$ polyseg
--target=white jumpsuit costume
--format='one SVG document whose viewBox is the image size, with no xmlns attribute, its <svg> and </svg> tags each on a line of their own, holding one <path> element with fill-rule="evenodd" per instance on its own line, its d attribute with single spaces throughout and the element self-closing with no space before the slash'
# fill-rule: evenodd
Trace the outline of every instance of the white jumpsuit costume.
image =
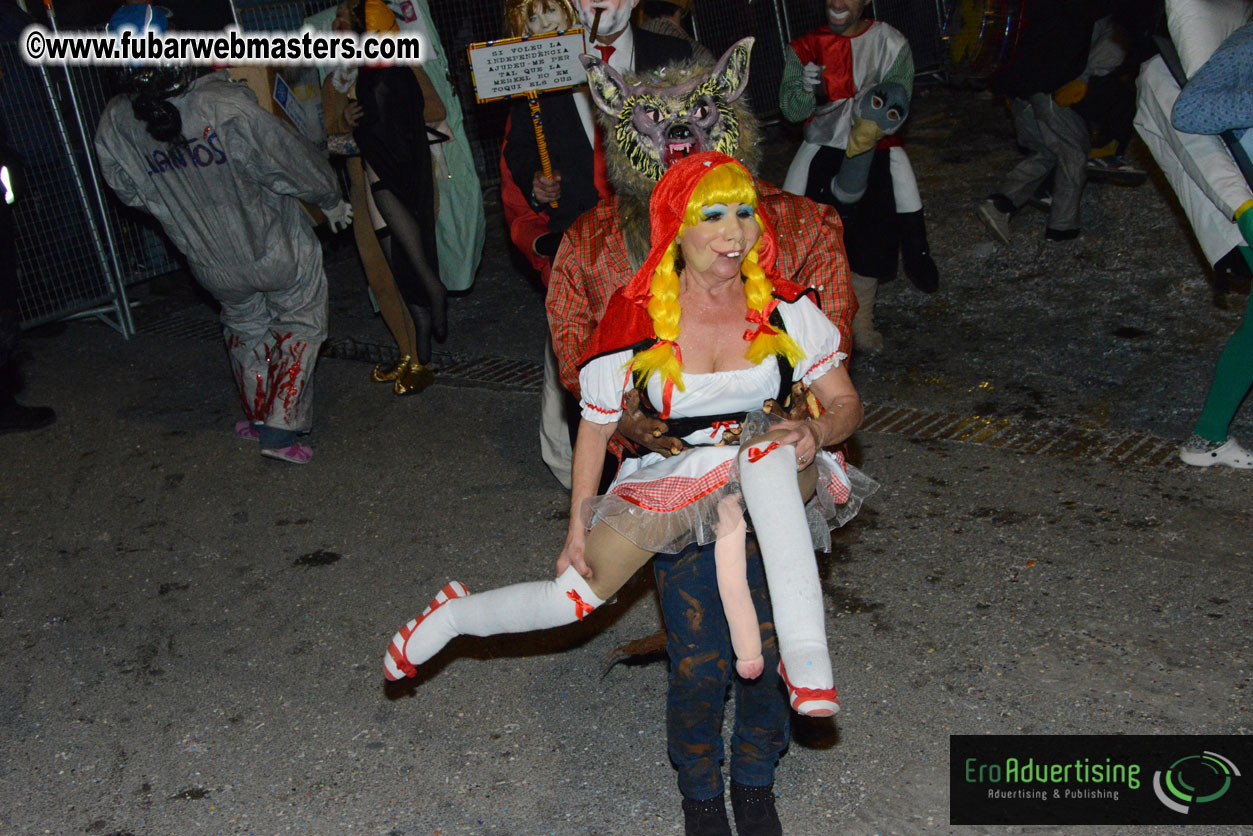
<svg viewBox="0 0 1253 836">
<path fill-rule="evenodd" d="M 245 414 L 249 421 L 282 430 L 307 431 L 311 424 L 312 372 L 327 331 L 327 288 L 320 244 L 296 199 L 328 209 L 341 203 L 340 187 L 325 157 L 277 117 L 262 110 L 246 85 L 230 82 L 223 71 L 197 78 L 183 93 L 168 99 L 179 113 L 187 146 L 172 146 L 154 139 L 133 114 L 129 96 L 117 96 L 107 104 L 94 139 L 104 178 L 126 204 L 150 212 L 186 258 L 196 280 L 220 302 L 224 336 Z"/>
</svg>

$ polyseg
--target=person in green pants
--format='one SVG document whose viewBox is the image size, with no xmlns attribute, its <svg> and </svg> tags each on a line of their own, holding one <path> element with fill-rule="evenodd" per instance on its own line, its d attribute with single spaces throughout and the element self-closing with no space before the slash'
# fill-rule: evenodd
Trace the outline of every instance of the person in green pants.
<svg viewBox="0 0 1253 836">
<path fill-rule="evenodd" d="M 1193 75 L 1181 92 L 1173 107 L 1172 122 L 1177 131 L 1204 134 L 1223 134 L 1230 131 L 1233 139 L 1248 153 L 1253 149 L 1253 98 L 1248 92 L 1253 84 L 1253 22 L 1236 30 Z M 1192 434 L 1179 453 L 1181 460 L 1195 466 L 1224 465 L 1240 469 L 1253 469 L 1253 455 L 1228 436 L 1230 425 L 1253 384 L 1253 307 L 1253 303 L 1246 308 L 1243 321 L 1222 352 L 1200 417 Z M 1248 245 L 1238 248 L 1253 267 L 1253 198 L 1236 208 L 1233 218 Z"/>
</svg>

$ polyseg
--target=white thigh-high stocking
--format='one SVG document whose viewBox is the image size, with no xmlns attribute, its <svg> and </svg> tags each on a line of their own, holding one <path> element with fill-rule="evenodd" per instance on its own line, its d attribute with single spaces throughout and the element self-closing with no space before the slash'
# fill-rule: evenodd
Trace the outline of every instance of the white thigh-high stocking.
<svg viewBox="0 0 1253 836">
<path fill-rule="evenodd" d="M 740 456 L 740 474 L 742 491 L 760 546 L 772 604 L 774 623 L 793 708 L 800 713 L 825 716 L 838 710 L 826 638 L 822 596 L 814 552 L 798 483 L 794 446 L 761 441 L 747 446 Z"/>
<path fill-rule="evenodd" d="M 737 674 L 746 679 L 756 679 L 764 670 L 759 622 L 747 580 L 746 549 L 746 525 L 736 497 L 727 497 L 720 502 L 715 554 L 716 573 L 721 602 L 730 633 L 731 644 L 736 657 Z"/>
<path fill-rule="evenodd" d="M 551 628 L 578 621 L 604 602 L 594 594 L 584 579 L 571 567 L 555 580 L 520 583 L 472 595 L 459 583 L 447 584 L 423 614 L 407 624 L 395 635 L 384 659 L 386 676 L 392 680 L 415 675 L 417 666 L 431 658 L 452 639 L 460 635 L 486 636 Z"/>
</svg>

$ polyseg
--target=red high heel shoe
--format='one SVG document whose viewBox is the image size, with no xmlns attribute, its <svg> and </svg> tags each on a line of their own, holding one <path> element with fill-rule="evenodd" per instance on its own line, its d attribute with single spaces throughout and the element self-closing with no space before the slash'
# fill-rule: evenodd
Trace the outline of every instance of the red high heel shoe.
<svg viewBox="0 0 1253 836">
<path fill-rule="evenodd" d="M 384 656 L 385 676 L 389 681 L 396 681 L 408 677 L 416 676 L 417 668 L 408 661 L 406 654 L 407 642 L 422 622 L 439 607 L 451 600 L 467 596 L 469 592 L 461 582 L 453 581 L 445 585 L 420 616 L 409 622 L 396 633 L 388 647 L 388 653 Z"/>
<path fill-rule="evenodd" d="M 838 712 L 840 708 L 836 688 L 823 689 L 801 688 L 796 687 L 789 681 L 783 665 L 781 661 L 777 669 L 788 690 L 790 704 L 793 710 L 804 716 L 823 717 L 831 716 Z"/>
</svg>

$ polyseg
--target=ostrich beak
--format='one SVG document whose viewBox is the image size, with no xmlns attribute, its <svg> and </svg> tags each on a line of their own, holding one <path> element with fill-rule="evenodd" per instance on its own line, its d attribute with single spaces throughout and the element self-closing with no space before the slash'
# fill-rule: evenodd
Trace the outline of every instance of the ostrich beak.
<svg viewBox="0 0 1253 836">
<path fill-rule="evenodd" d="M 846 150 L 846 157 L 853 157 L 873 149 L 879 140 L 885 135 L 881 128 L 874 121 L 859 118 L 854 120 L 850 130 L 849 140 Z"/>
</svg>

